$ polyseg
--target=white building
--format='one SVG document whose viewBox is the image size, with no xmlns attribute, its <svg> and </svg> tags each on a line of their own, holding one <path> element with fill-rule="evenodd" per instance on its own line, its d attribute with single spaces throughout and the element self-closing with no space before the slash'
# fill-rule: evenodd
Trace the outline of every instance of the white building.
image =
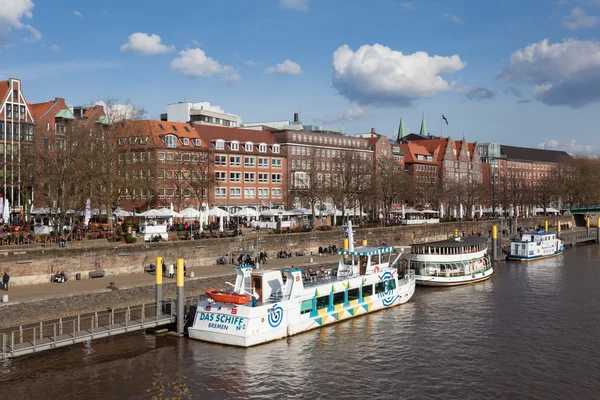
<svg viewBox="0 0 600 400">
<path fill-rule="evenodd" d="M 236 115 L 226 113 L 218 106 L 213 106 L 208 102 L 200 102 L 196 103 L 186 102 L 180 102 L 167 105 L 167 113 L 161 115 L 161 120 L 165 121 L 186 123 L 191 122 L 195 124 L 206 125 L 232 127 L 239 127 L 241 123 L 240 117 Z"/>
<path fill-rule="evenodd" d="M 266 127 L 278 130 L 302 131 L 311 132 L 322 132 L 343 133 L 343 128 L 331 128 L 313 125 L 303 125 L 299 120 L 299 114 L 294 112 L 294 121 L 274 121 L 258 122 L 242 123 L 242 129 L 262 130 L 264 126 Z"/>
</svg>

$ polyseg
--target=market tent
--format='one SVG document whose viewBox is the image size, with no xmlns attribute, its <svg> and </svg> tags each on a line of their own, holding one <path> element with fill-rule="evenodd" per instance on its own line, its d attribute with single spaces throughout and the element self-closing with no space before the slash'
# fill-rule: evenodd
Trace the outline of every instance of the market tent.
<svg viewBox="0 0 600 400">
<path fill-rule="evenodd" d="M 278 209 L 271 209 L 260 212 L 260 216 L 263 217 L 278 217 L 279 215 L 284 216 L 290 216 L 294 215 L 292 212 Z"/>
<path fill-rule="evenodd" d="M 232 216 L 237 217 L 255 217 L 258 215 L 257 214 L 256 210 L 249 208 L 243 208 L 236 212 L 237 213 L 232 214 Z"/>
<path fill-rule="evenodd" d="M 288 211 L 294 215 L 311 215 L 312 213 L 310 209 L 302 208 L 296 208 Z"/>
<path fill-rule="evenodd" d="M 211 217 L 219 217 L 223 216 L 224 217 L 229 217 L 230 215 L 228 212 L 216 206 L 214 207 L 208 211 L 208 216 Z"/>
<path fill-rule="evenodd" d="M 201 216 L 201 212 L 193 208 L 189 207 L 184 209 L 179 212 L 184 219 L 196 219 L 200 217 Z"/>
</svg>

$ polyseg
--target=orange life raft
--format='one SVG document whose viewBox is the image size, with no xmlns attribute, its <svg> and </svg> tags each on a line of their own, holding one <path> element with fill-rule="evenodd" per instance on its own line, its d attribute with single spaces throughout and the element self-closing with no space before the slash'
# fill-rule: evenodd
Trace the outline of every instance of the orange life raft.
<svg viewBox="0 0 600 400">
<path fill-rule="evenodd" d="M 246 304 L 250 300 L 251 296 L 247 294 L 243 294 L 231 292 L 227 292 L 220 290 L 212 289 L 208 289 L 204 291 L 208 297 L 218 302 L 238 304 Z"/>
</svg>

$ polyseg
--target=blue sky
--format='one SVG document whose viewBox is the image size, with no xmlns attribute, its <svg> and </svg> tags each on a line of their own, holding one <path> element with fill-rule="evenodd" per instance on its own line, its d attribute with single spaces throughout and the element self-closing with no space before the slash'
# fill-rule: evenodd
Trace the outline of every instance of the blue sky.
<svg viewBox="0 0 600 400">
<path fill-rule="evenodd" d="M 342 128 L 349 134 L 366 132 L 373 126 L 379 133 L 394 135 L 401 113 L 409 130 L 418 131 L 423 111 L 431 134 L 439 135 L 442 112 L 449 121 L 442 134 L 478 142 L 497 141 L 505 144 L 564 149 L 573 153 L 600 152 L 600 138 L 596 133 L 598 103 L 600 99 L 600 0 L 438 0 L 279 0 L 161 1 L 82 1 L 0 0 L 0 79 L 15 77 L 23 79 L 23 88 L 29 102 L 40 102 L 63 96 L 70 105 L 86 104 L 112 96 L 145 107 L 150 118 L 157 118 L 171 102 L 184 101 L 208 101 L 248 121 L 286 120 L 299 110 L 302 122 Z"/>
</svg>

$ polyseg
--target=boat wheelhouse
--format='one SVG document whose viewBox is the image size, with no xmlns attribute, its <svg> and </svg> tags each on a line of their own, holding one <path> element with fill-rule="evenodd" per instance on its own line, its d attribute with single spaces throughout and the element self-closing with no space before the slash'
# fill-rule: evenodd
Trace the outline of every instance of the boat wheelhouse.
<svg viewBox="0 0 600 400">
<path fill-rule="evenodd" d="M 459 237 L 455 231 L 454 237 L 447 240 L 411 245 L 411 253 L 408 267 L 415 270 L 416 285 L 425 286 L 452 286 L 472 283 L 488 279 L 494 271 L 487 253 L 488 241 L 486 237 L 477 236 Z"/>
<path fill-rule="evenodd" d="M 523 233 L 521 239 L 517 240 L 511 240 L 510 249 L 507 259 L 512 260 L 529 261 L 557 256 L 564 252 L 564 243 L 554 232 L 541 231 L 529 232 Z"/>
<path fill-rule="evenodd" d="M 222 344 L 247 347 L 286 337 L 382 309 L 405 303 L 413 296 L 415 288 L 415 280 L 413 271 L 398 269 L 402 251 L 388 246 L 365 246 L 354 248 L 352 228 L 348 223 L 349 249 L 338 252 L 340 259 L 337 267 L 327 270 L 323 268 L 314 269 L 254 270 L 249 266 L 234 266 L 237 275 L 231 296 L 237 299 L 244 294 L 251 296 L 246 304 L 240 305 L 223 298 L 223 292 L 218 293 L 221 297 L 211 296 L 211 292 L 207 291 L 208 297 L 199 300 L 193 324 L 188 330 L 190 338 Z"/>
</svg>

